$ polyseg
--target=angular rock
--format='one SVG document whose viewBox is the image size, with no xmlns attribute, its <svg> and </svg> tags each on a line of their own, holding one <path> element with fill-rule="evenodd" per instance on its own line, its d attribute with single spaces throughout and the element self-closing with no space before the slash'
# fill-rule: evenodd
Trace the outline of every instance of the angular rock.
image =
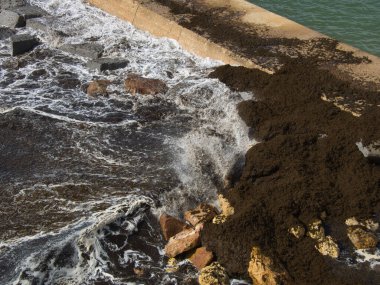
<svg viewBox="0 0 380 285">
<path fill-rule="evenodd" d="M 174 257 L 178 255 L 196 247 L 200 244 L 200 231 L 199 227 L 194 229 L 186 229 L 181 232 L 170 238 L 166 246 L 165 247 L 165 252 L 168 257 Z"/>
<path fill-rule="evenodd" d="M 296 225 L 294 226 L 289 229 L 289 233 L 290 233 L 298 239 L 302 238 L 303 236 L 304 238 L 305 233 L 305 229 L 303 225 Z"/>
<path fill-rule="evenodd" d="M 346 220 L 345 223 L 348 226 L 360 226 L 364 227 L 370 231 L 374 232 L 378 230 L 379 228 L 379 223 L 374 221 L 373 219 L 369 219 L 359 222 L 355 217 L 351 217 Z"/>
<path fill-rule="evenodd" d="M 192 255 L 191 255 L 189 259 L 194 266 L 200 270 L 211 263 L 214 257 L 212 252 L 208 251 L 205 247 L 201 247 L 197 249 L 196 250 Z"/>
<path fill-rule="evenodd" d="M 375 234 L 364 229 L 360 227 L 349 227 L 347 231 L 347 234 L 352 243 L 355 247 L 357 249 L 366 249 L 375 248 L 379 240 Z"/>
<path fill-rule="evenodd" d="M 276 266 L 270 257 L 264 255 L 258 247 L 253 247 L 251 254 L 251 259 L 249 263 L 248 272 L 254 284 L 261 285 L 263 284 L 268 285 L 286 284 L 289 279 L 288 274 L 284 268 L 278 264 Z"/>
<path fill-rule="evenodd" d="M 167 261 L 167 266 L 165 267 L 165 271 L 169 273 L 172 273 L 178 271 L 179 267 L 178 262 L 175 258 L 169 258 L 168 263 Z"/>
<path fill-rule="evenodd" d="M 230 281 L 226 271 L 218 262 L 213 262 L 212 264 L 203 268 L 200 273 L 198 280 L 200 285 L 229 285 Z"/>
<path fill-rule="evenodd" d="M 221 208 L 221 210 L 223 215 L 228 217 L 234 214 L 234 209 L 226 198 L 221 194 L 219 194 L 218 197 L 219 204 Z"/>
<path fill-rule="evenodd" d="M 28 35 L 15 35 L 11 37 L 12 51 L 12 56 L 14 56 L 22 54 L 32 50 L 41 43 L 34 36 Z"/>
<path fill-rule="evenodd" d="M 339 257 L 340 251 L 340 250 L 337 244 L 333 239 L 331 236 L 326 236 L 322 239 L 320 239 L 315 247 L 322 255 L 329 256 L 335 259 Z"/>
<path fill-rule="evenodd" d="M 2 10 L 0 13 L 0 26 L 4 26 L 10 28 L 14 28 L 21 27 L 25 26 L 25 19 L 21 16 L 18 14 L 12 11 L 6 10 Z"/>
<path fill-rule="evenodd" d="M 68 35 L 62 31 L 56 30 L 53 27 L 54 23 L 56 22 L 56 18 L 52 16 L 47 16 L 49 17 L 34 18 L 28 19 L 26 22 L 26 27 L 43 32 L 50 35 L 58 37 L 67 37 Z"/>
<path fill-rule="evenodd" d="M 108 80 L 96 80 L 91 82 L 87 88 L 87 95 L 92 97 L 96 97 L 100 96 L 107 97 L 108 95 L 107 88 L 108 86 L 111 82 Z"/>
<path fill-rule="evenodd" d="M 190 223 L 191 225 L 196 226 L 197 224 L 204 223 L 208 221 L 211 221 L 217 214 L 218 216 L 218 212 L 215 207 L 212 206 L 207 204 L 200 204 L 198 207 L 192 210 L 186 211 L 184 214 L 184 219 Z"/>
<path fill-rule="evenodd" d="M 95 43 L 82 43 L 80 44 L 66 44 L 61 46 L 60 49 L 66 52 L 70 53 L 84 57 L 95 59 L 99 58 L 102 55 L 104 48 L 102 45 Z"/>
<path fill-rule="evenodd" d="M 15 34 L 15 31 L 7 27 L 0 27 L 0 40 L 3 40 L 9 38 Z"/>
<path fill-rule="evenodd" d="M 23 6 L 12 8 L 10 8 L 10 10 L 18 14 L 24 18 L 26 20 L 28 19 L 41 17 L 49 14 L 44 10 L 38 7 L 34 6 L 26 5 L 27 6 Z"/>
<path fill-rule="evenodd" d="M 220 224 L 224 223 L 227 219 L 227 216 L 223 215 L 224 214 L 220 214 L 216 216 L 212 219 L 212 223 L 215 224 Z"/>
<path fill-rule="evenodd" d="M 161 80 L 157 79 L 151 79 L 147 78 L 134 74 L 130 74 L 124 83 L 127 92 L 131 92 L 134 96 L 137 93 L 146 95 L 148 94 L 153 95 L 161 93 L 163 94 L 167 92 L 168 88 L 166 84 Z"/>
<path fill-rule="evenodd" d="M 185 229 L 188 228 L 187 224 L 178 219 L 166 214 L 162 214 L 160 217 L 160 224 L 163 236 L 164 236 L 165 240 L 169 240 L 169 239 Z"/>
<path fill-rule="evenodd" d="M 124 59 L 118 58 L 102 58 L 93 60 L 87 62 L 87 67 L 92 70 L 104 71 L 107 70 L 114 70 L 126 67 L 129 63 L 129 61 Z"/>
<path fill-rule="evenodd" d="M 314 219 L 309 225 L 308 228 L 308 236 L 309 236 L 313 239 L 317 240 L 321 240 L 325 238 L 325 232 L 322 223 L 322 221 L 318 219 Z"/>
<path fill-rule="evenodd" d="M 8 9 L 14 7 L 22 6 L 26 5 L 26 1 L 24 0 L 0 0 L 0 9 Z"/>
</svg>

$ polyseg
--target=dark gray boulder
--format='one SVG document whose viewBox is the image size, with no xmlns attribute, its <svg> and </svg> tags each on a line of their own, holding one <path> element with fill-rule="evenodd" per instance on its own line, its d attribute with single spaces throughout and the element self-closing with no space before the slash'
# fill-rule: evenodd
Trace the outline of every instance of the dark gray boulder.
<svg viewBox="0 0 380 285">
<path fill-rule="evenodd" d="M 32 50 L 37 46 L 40 44 L 39 40 L 33 36 L 29 35 L 15 35 L 11 37 L 12 52 L 12 56 L 14 56 L 22 54 Z"/>
<path fill-rule="evenodd" d="M 27 5 L 29 6 L 24 6 L 12 8 L 8 9 L 18 14 L 23 17 L 24 17 L 25 20 L 35 18 L 42 17 L 48 15 L 48 13 L 44 10 L 38 7 L 34 6 L 31 6 Z"/>
<path fill-rule="evenodd" d="M 22 6 L 26 5 L 26 1 L 24 0 L 0 0 L 0 9 L 8 9 L 14 7 Z"/>
<path fill-rule="evenodd" d="M 69 36 L 65 33 L 61 31 L 57 30 L 54 29 L 54 25 L 57 21 L 55 17 L 51 16 L 46 16 L 48 17 L 32 18 L 27 20 L 26 23 L 26 27 L 43 32 L 44 33 L 59 37 L 66 37 Z"/>
<path fill-rule="evenodd" d="M 0 13 L 0 26 L 4 26 L 10 28 L 14 28 L 21 27 L 25 26 L 25 21 L 24 17 L 19 15 L 18 13 L 8 10 L 2 10 Z"/>
<path fill-rule="evenodd" d="M 118 58 L 102 58 L 98 59 L 92 60 L 87 63 L 87 67 L 92 70 L 104 71 L 107 70 L 114 70 L 126 67 L 129 63 L 129 61 L 124 59 Z"/>
<path fill-rule="evenodd" d="M 8 39 L 9 38 L 15 34 L 15 31 L 7 27 L 0 27 L 0 40 Z"/>
<path fill-rule="evenodd" d="M 104 49 L 102 45 L 95 43 L 82 43 L 80 44 L 66 44 L 61 46 L 60 49 L 66 52 L 67 52 L 84 57 L 95 59 L 99 58 L 102 54 Z"/>
</svg>

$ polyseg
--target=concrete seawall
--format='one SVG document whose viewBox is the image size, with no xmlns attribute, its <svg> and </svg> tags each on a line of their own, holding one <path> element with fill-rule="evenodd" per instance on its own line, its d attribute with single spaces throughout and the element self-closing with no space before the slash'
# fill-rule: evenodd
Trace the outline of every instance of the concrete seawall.
<svg viewBox="0 0 380 285">
<path fill-rule="evenodd" d="M 185 49 L 201 57 L 208 57 L 228 64 L 260 69 L 269 73 L 273 73 L 274 71 L 258 63 L 253 59 L 242 56 L 221 45 L 182 26 L 178 22 L 175 16 L 171 13 L 169 8 L 162 5 L 153 0 L 146 1 L 138 0 L 87 0 L 90 4 L 120 18 L 130 22 L 139 29 L 144 30 L 158 37 L 167 37 L 176 40 Z M 267 37 L 272 37 L 295 38 L 305 40 L 309 40 L 328 37 L 288 19 L 273 13 L 243 0 L 231 0 L 227 1 L 215 0 L 199 0 L 195 2 L 201 5 L 210 7 L 210 9 L 224 9 L 232 12 L 239 16 L 233 20 L 249 26 L 253 29 L 258 26 L 265 27 Z M 337 70 L 356 79 L 380 86 L 380 58 L 343 43 L 339 43 L 339 49 L 352 52 L 355 56 L 366 57 L 370 58 L 370 63 L 356 65 L 346 64 L 339 64 L 335 66 Z"/>
</svg>

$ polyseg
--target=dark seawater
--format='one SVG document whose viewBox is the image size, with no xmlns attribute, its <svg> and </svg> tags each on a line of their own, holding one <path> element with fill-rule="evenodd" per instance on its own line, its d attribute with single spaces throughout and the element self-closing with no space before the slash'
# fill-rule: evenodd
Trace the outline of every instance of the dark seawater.
<svg viewBox="0 0 380 285">
<path fill-rule="evenodd" d="M 184 284 L 196 279 L 196 271 L 187 261 L 181 262 L 179 272 L 168 272 L 163 240 L 156 219 L 162 211 L 176 215 L 202 202 L 214 203 L 217 190 L 230 167 L 245 153 L 252 141 L 248 138 L 248 130 L 235 111 L 237 103 L 253 95 L 233 92 L 217 80 L 207 78 L 208 73 L 221 63 L 195 57 L 182 50 L 176 42 L 166 39 L 158 39 L 77 0 L 34 0 L 30 2 L 47 10 L 55 18 L 51 28 L 66 33 L 65 37 L 53 32 L 45 33 L 22 29 L 18 33 L 36 33 L 43 43 L 32 52 L 18 57 L 11 58 L 8 39 L 0 42 L 0 284 Z M 86 59 L 63 52 L 58 47 L 64 43 L 79 43 L 91 41 L 105 45 L 104 57 L 121 57 L 129 60 L 129 65 L 123 69 L 102 73 L 91 71 L 86 68 Z M 162 79 L 169 87 L 167 94 L 154 96 L 134 96 L 124 91 L 123 80 L 132 72 L 148 77 Z M 82 90 L 81 86 L 96 78 L 112 80 L 109 97 L 89 98 Z"/>
<path fill-rule="evenodd" d="M 341 41 L 378 56 L 380 56 L 380 1 L 376 0 L 317 0 L 313 1 L 307 0 L 249 0 L 249 1 L 273 12 L 293 20 L 301 24 Z"/>
</svg>

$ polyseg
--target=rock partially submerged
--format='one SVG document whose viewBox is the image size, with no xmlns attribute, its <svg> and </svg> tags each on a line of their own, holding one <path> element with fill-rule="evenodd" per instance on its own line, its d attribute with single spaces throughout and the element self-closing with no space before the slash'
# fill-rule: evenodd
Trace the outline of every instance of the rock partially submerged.
<svg viewBox="0 0 380 285">
<path fill-rule="evenodd" d="M 109 70 L 113 70 L 120 69 L 126 67 L 129 63 L 129 61 L 125 59 L 119 58 L 102 58 L 98 59 L 92 60 L 87 63 L 87 67 L 92 70 L 104 71 Z"/>
<path fill-rule="evenodd" d="M 26 1 L 24 0 L 0 0 L 0 9 L 7 9 L 15 7 L 23 6 L 26 5 Z"/>
<path fill-rule="evenodd" d="M 162 214 L 160 217 L 160 224 L 163 236 L 164 236 L 165 240 L 168 240 L 180 232 L 188 228 L 188 226 L 182 221 L 172 216 L 166 214 Z"/>
<path fill-rule="evenodd" d="M 230 281 L 226 271 L 218 262 L 213 262 L 212 264 L 203 268 L 200 273 L 198 280 L 200 285 L 229 285 Z"/>
<path fill-rule="evenodd" d="M 280 266 L 279 263 L 275 264 L 271 258 L 265 255 L 261 251 L 259 247 L 253 247 L 251 254 L 251 259 L 249 263 L 248 272 L 254 284 L 261 285 L 269 285 L 286 284 L 289 282 L 289 278 L 288 274 L 285 269 Z"/>
<path fill-rule="evenodd" d="M 102 45 L 95 43 L 81 43 L 79 44 L 65 44 L 60 47 L 60 49 L 66 52 L 70 53 L 84 57 L 95 59 L 100 58 L 103 52 L 104 48 Z"/>
<path fill-rule="evenodd" d="M 88 86 L 86 91 L 88 96 L 95 97 L 103 96 L 104 97 L 108 97 L 107 87 L 111 82 L 108 80 L 97 80 L 90 82 L 90 84 Z"/>
<path fill-rule="evenodd" d="M 54 29 L 54 25 L 57 20 L 55 17 L 51 16 L 45 16 L 47 17 L 34 18 L 28 19 L 26 22 L 26 27 L 36 30 L 40 31 L 49 35 L 51 35 L 55 37 L 67 37 L 68 35 L 60 30 L 56 30 Z"/>
<path fill-rule="evenodd" d="M 30 35 L 24 35 L 26 34 L 22 35 L 15 35 L 11 37 L 12 51 L 12 56 L 14 56 L 22 54 L 30 51 L 40 44 L 39 40 L 35 37 Z"/>
<path fill-rule="evenodd" d="M 170 238 L 166 246 L 165 247 L 165 252 L 168 257 L 175 257 L 180 254 L 186 252 L 191 249 L 196 248 L 200 243 L 200 233 L 201 229 L 202 228 L 198 227 L 197 228 L 187 229 L 184 230 L 174 236 Z"/>
<path fill-rule="evenodd" d="M 161 80 L 157 79 L 152 79 L 143 77 L 136 74 L 129 74 L 127 79 L 125 81 L 125 87 L 126 91 L 131 93 L 134 95 L 137 93 L 147 95 L 153 95 L 161 93 L 163 94 L 167 92 L 168 88 L 166 84 Z"/>
<path fill-rule="evenodd" d="M 25 19 L 21 16 L 15 12 L 7 10 L 2 10 L 0 13 L 0 26 L 4 26 L 10 28 L 14 28 L 21 27 L 25 26 Z"/>
<path fill-rule="evenodd" d="M 354 227 L 349 227 L 347 231 L 347 234 L 350 240 L 356 249 L 366 249 L 375 248 L 379 240 L 375 234 L 359 226 L 352 226 Z"/>
<path fill-rule="evenodd" d="M 212 206 L 207 204 L 200 204 L 198 207 L 192 210 L 186 211 L 184 215 L 185 220 L 191 224 L 191 225 L 196 226 L 196 225 L 210 221 L 217 215 L 218 215 L 218 212 L 215 207 Z"/>
</svg>

